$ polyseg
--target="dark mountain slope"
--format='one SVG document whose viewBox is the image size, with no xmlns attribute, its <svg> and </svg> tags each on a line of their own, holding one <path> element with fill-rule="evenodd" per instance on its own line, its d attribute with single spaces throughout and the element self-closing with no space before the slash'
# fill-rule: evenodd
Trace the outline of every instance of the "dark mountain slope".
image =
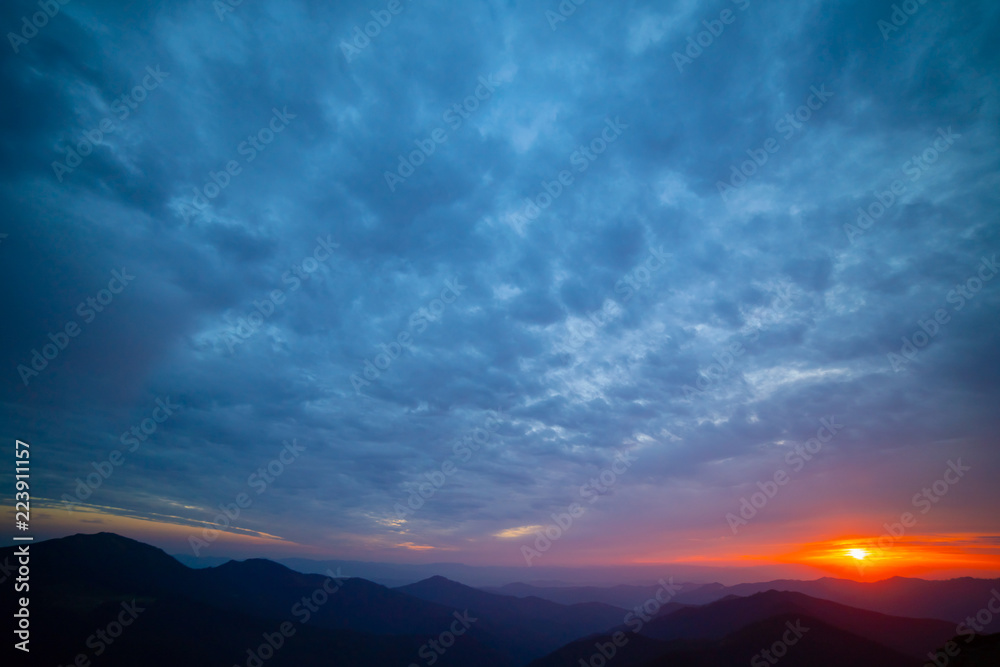
<svg viewBox="0 0 1000 667">
<path fill-rule="evenodd" d="M 490 593 L 454 582 L 442 577 L 432 578 L 396 589 L 411 596 L 459 610 L 470 609 L 473 615 L 482 619 L 482 630 L 508 643 L 518 657 L 527 661 L 545 654 L 581 636 L 604 630 L 621 623 L 627 612 L 619 608 L 597 603 L 591 603 L 565 606 L 538 598 L 520 598 Z"/>
<path fill-rule="evenodd" d="M 752 623 L 774 616 L 791 614 L 811 617 L 831 626 L 876 642 L 904 654 L 919 658 L 954 635 L 954 627 L 948 622 L 935 620 L 895 617 L 857 609 L 797 593 L 770 591 L 745 598 L 731 598 L 700 607 L 690 607 L 653 620 L 642 630 L 642 634 L 657 639 L 719 639 Z"/>
<path fill-rule="evenodd" d="M 132 667 L 245 665 L 267 636 L 282 646 L 266 663 L 269 667 L 424 663 L 432 653 L 427 643 L 436 640 L 456 622 L 451 609 L 405 595 L 361 579 L 348 579 L 324 600 L 314 594 L 337 583 L 319 575 L 304 575 L 267 561 L 234 562 L 205 570 L 190 570 L 155 547 L 107 533 L 39 542 L 30 546 L 31 664 L 69 665 L 80 656 L 94 665 Z M 444 654 L 434 654 L 436 665 L 513 667 L 517 662 L 499 647 L 503 644 L 473 624 Z M 6 643 L 3 664 L 22 664 L 24 655 Z M 2 614 L 14 614 L 15 595 L 2 597 Z M 0 562 L 16 562 L 13 548 L 0 549 Z M 303 613 L 302 598 L 311 599 L 314 611 Z M 283 622 L 291 637 L 277 637 Z"/>
<path fill-rule="evenodd" d="M 694 604 L 707 604 L 732 594 L 744 597 L 770 590 L 797 592 L 816 598 L 833 601 L 849 606 L 897 616 L 920 618 L 937 618 L 957 623 L 973 612 L 983 607 L 991 597 L 994 589 L 1000 590 L 1000 579 L 961 578 L 936 581 L 899 577 L 894 577 L 876 582 L 859 582 L 845 579 L 825 578 L 812 581 L 782 580 L 726 586 L 711 584 L 682 591 L 676 601 Z M 990 628 L 1000 631 L 1000 616 Z"/>
<path fill-rule="evenodd" d="M 795 642 L 781 646 L 769 656 L 783 667 L 921 667 L 918 659 L 903 655 L 874 642 L 840 630 L 808 616 L 778 615 L 751 624 L 718 640 L 655 640 L 629 633 L 623 647 L 615 646 L 611 636 L 597 636 L 575 642 L 533 663 L 529 667 L 568 667 L 601 662 L 594 656 L 600 656 L 616 667 L 743 667 L 750 665 L 761 667 L 773 665 L 761 651 L 774 651 L 775 643 L 787 638 Z M 799 628 L 798 634 L 791 628 Z"/>
</svg>

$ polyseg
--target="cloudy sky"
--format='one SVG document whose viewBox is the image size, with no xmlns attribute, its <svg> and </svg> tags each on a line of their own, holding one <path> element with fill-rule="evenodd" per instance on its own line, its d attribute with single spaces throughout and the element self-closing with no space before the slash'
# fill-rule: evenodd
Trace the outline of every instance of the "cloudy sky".
<svg viewBox="0 0 1000 667">
<path fill-rule="evenodd" d="M 529 566 L 655 563 L 803 565 L 848 576 L 906 573 L 1000 572 L 998 254 L 1000 8 L 986 0 L 904 3 L 912 15 L 886 1 L 634 0 L 614 3 L 382 1 L 121 2 L 72 0 L 50 18 L 21 0 L 3 6 L 0 271 L 3 275 L 2 438 L 31 444 L 32 531 L 42 537 L 112 529 L 177 551 L 209 556 L 256 554 Z M 1 495 L 11 515 L 14 465 L 3 465 Z M 868 570 L 850 565 L 849 548 L 868 548 Z"/>
</svg>

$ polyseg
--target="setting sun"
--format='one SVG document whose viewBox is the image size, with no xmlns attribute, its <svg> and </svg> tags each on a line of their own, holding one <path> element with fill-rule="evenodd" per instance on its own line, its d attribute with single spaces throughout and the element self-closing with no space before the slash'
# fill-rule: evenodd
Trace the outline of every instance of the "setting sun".
<svg viewBox="0 0 1000 667">
<path fill-rule="evenodd" d="M 869 554 L 868 550 L 857 548 L 851 549 L 847 551 L 848 555 L 858 560 L 864 560 Z"/>
</svg>

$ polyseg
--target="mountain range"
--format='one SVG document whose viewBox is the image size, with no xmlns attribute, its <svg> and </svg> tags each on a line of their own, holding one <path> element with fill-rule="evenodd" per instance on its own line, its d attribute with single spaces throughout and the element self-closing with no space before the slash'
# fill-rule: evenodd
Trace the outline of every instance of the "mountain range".
<svg viewBox="0 0 1000 667">
<path fill-rule="evenodd" d="M 794 592 L 859 608 L 891 615 L 940 618 L 958 624 L 986 605 L 993 595 L 994 590 L 1000 591 L 1000 579 L 961 578 L 937 581 L 898 577 L 868 583 L 828 577 L 811 581 L 781 580 L 725 586 L 721 584 L 686 584 L 673 600 L 688 604 L 707 604 L 733 595 L 743 597 L 770 590 Z M 521 583 L 513 583 L 502 586 L 483 588 L 491 592 L 519 597 L 533 596 L 565 604 L 586 601 L 598 601 L 629 608 L 647 598 L 654 586 L 621 585 L 613 587 L 581 586 L 540 586 Z M 983 629 L 987 632 L 1000 632 L 1000 613 Z"/>
<path fill-rule="evenodd" d="M 779 657 L 784 665 L 919 666 L 955 636 L 959 605 L 975 600 L 964 614 L 975 614 L 989 599 L 975 596 L 997 583 L 984 580 L 937 582 L 890 580 L 873 584 L 824 580 L 778 584 L 822 591 L 824 595 L 853 596 L 858 607 L 763 583 L 730 587 L 678 585 L 669 602 L 652 604 L 651 589 L 636 587 L 546 589 L 514 584 L 495 590 L 476 589 L 437 575 L 396 589 L 333 571 L 307 575 L 268 560 L 231 561 L 211 567 L 192 569 L 157 548 L 115 534 L 103 533 L 50 540 L 31 545 L 31 664 L 159 667 L 169 665 L 258 667 L 328 665 L 535 667 L 611 664 L 621 666 L 772 664 Z M 992 636 L 954 639 L 961 652 L 949 664 L 996 665 L 1000 642 Z M 910 605 L 909 613 L 890 614 L 870 609 L 875 603 L 894 610 Z M 4 596 L 4 612 L 14 614 L 14 596 Z M 13 559 L 14 548 L 0 549 L 0 563 Z M 562 600 L 545 599 L 557 590 Z"/>
</svg>

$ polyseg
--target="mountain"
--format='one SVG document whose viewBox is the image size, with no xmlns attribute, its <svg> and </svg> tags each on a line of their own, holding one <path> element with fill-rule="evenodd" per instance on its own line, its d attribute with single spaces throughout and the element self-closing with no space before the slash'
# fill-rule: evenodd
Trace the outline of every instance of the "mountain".
<svg viewBox="0 0 1000 667">
<path fill-rule="evenodd" d="M 618 636 L 620 646 L 615 646 L 612 636 L 600 636 L 578 641 L 532 663 L 529 667 L 566 667 L 584 664 L 601 664 L 594 656 L 600 656 L 615 667 L 743 667 L 748 664 L 757 667 L 779 663 L 783 667 L 920 667 L 921 660 L 903 655 L 877 643 L 831 626 L 808 616 L 787 614 L 756 621 L 717 640 L 657 640 L 629 633 L 624 637 Z M 792 643 L 783 645 L 767 659 L 763 651 L 774 651 L 776 642 L 781 642 L 787 637 Z M 798 636 L 791 628 L 799 629 Z"/>
<path fill-rule="evenodd" d="M 952 624 L 945 621 L 896 617 L 858 609 L 792 592 L 767 591 L 744 598 L 733 597 L 700 607 L 689 607 L 652 620 L 640 632 L 647 637 L 664 640 L 681 639 L 720 639 L 754 622 L 780 615 L 807 616 L 832 627 L 875 642 L 903 654 L 922 659 L 927 653 L 951 638 L 955 630 Z"/>
<path fill-rule="evenodd" d="M 956 636 L 952 641 L 938 649 L 937 663 L 954 667 L 995 667 L 1000 664 L 1000 633 L 985 636 L 979 635 L 974 637 L 962 636 Z"/>
<path fill-rule="evenodd" d="M 676 597 L 677 601 L 703 605 L 729 595 L 748 596 L 769 590 L 796 592 L 850 606 L 891 615 L 921 618 L 940 618 L 957 624 L 983 607 L 991 598 L 993 589 L 1000 590 L 1000 579 L 986 579 L 964 578 L 934 581 L 900 577 L 895 577 L 875 582 L 862 582 L 833 578 L 823 578 L 812 581 L 780 580 L 731 586 L 711 584 L 683 591 Z M 1000 615 L 987 627 L 987 631 L 1000 631 Z"/>
<path fill-rule="evenodd" d="M 576 604 L 590 602 L 599 602 L 625 609 L 630 609 L 647 601 L 660 589 L 661 584 L 657 583 L 648 586 L 626 585 L 619 585 L 611 587 L 585 586 L 570 586 L 546 587 L 517 582 L 498 587 L 483 587 L 482 590 L 498 594 L 519 597 L 537 597 L 562 604 Z M 679 584 L 682 592 L 678 596 L 683 595 L 683 591 L 699 589 L 698 584 Z"/>
<path fill-rule="evenodd" d="M 532 579 L 524 583 L 542 587 L 611 587 L 624 583 L 642 587 L 665 576 L 672 576 L 675 581 L 722 581 L 728 584 L 750 581 L 766 581 L 777 577 L 776 572 L 797 572 L 801 579 L 812 576 L 815 570 L 809 567 L 785 564 L 778 567 L 712 567 L 672 564 L 666 573 L 661 565 L 566 566 L 548 565 L 536 562 L 531 568 Z M 297 571 L 307 573 L 321 573 L 339 567 L 355 576 L 393 587 L 414 583 L 433 576 L 443 576 L 477 588 L 498 587 L 524 580 L 526 570 L 523 564 L 507 566 L 481 566 L 444 562 L 422 563 L 396 563 L 349 560 L 317 560 L 302 558 L 277 558 L 275 560 Z M 181 563 L 197 568 L 221 564 L 218 558 L 209 556 L 195 557 L 188 553 L 174 555 Z M 489 590 L 505 594 L 511 592 Z"/>
<path fill-rule="evenodd" d="M 639 635 L 624 633 L 637 627 L 627 621 L 632 611 L 599 602 L 560 603 L 534 596 L 519 597 L 481 590 L 438 576 L 394 589 L 360 578 L 299 572 L 269 560 L 252 559 L 193 569 L 154 547 L 110 533 L 74 536 L 30 544 L 30 616 L 33 664 L 165 667 L 169 665 L 241 667 L 411 665 L 422 667 L 520 667 L 533 661 L 539 666 L 588 664 L 601 646 L 616 653 L 614 666 L 659 667 L 663 665 L 745 665 L 788 630 L 784 623 L 804 622 L 809 632 L 782 661 L 783 666 L 842 664 L 917 667 L 934 648 L 943 647 L 956 631 L 952 622 L 887 615 L 797 593 L 770 590 L 739 598 L 733 591 L 746 589 L 716 585 L 689 587 L 677 596 L 723 596 L 707 605 L 693 606 L 671 601 L 646 622 Z M 963 646 L 958 659 L 971 667 L 995 658 L 996 639 L 985 637 Z M 614 587 L 612 594 L 634 606 L 652 597 L 656 588 Z M 900 593 L 894 604 L 928 594 L 911 580 L 888 581 Z M 14 547 L 0 549 L 0 563 L 8 573 L 17 561 Z M 951 582 L 972 599 L 982 582 L 958 580 Z M 4 595 L 0 601 L 1 613 L 14 614 L 15 595 Z M 7 644 L 3 664 L 19 664 L 23 656 Z M 589 596 L 595 592 L 581 586 L 569 595 Z M 614 647 L 614 639 L 628 638 L 625 648 Z M 829 590 L 845 591 L 834 579 Z M 981 609 L 986 599 L 968 613 Z"/>
<path fill-rule="evenodd" d="M 993 590 L 1000 591 L 1000 579 L 963 578 L 935 581 L 897 577 L 875 582 L 862 582 L 833 578 L 823 578 L 811 581 L 782 580 L 726 586 L 718 583 L 700 585 L 685 583 L 673 601 L 692 605 L 705 605 L 732 595 L 745 597 L 770 590 L 795 592 L 857 608 L 895 616 L 942 619 L 957 624 L 984 607 L 993 596 Z M 513 582 L 504 586 L 483 589 L 492 592 L 523 597 L 530 595 L 565 604 L 593 601 L 629 608 L 644 601 L 655 587 L 629 586 L 602 587 L 590 586 L 539 586 Z M 986 633 L 1000 631 L 1000 613 L 985 628 Z"/>
<path fill-rule="evenodd" d="M 155 547 L 109 533 L 78 535 L 30 545 L 30 600 L 32 664 L 73 664 L 79 655 L 103 667 L 259 665 L 252 653 L 274 653 L 266 662 L 267 667 L 336 665 L 352 666 L 423 663 L 434 657 L 435 665 L 513 667 L 519 663 L 473 622 L 464 628 L 449 608 L 418 599 L 360 579 L 343 579 L 340 584 L 321 575 L 305 575 L 268 561 L 233 562 L 214 568 L 191 570 Z M 442 655 L 432 648 L 450 628 L 463 631 Z M 5 665 L 24 658 L 7 643 Z M 16 562 L 13 548 L 0 549 L 0 562 Z M 3 613 L 14 614 L 14 595 L 3 597 Z"/>
<path fill-rule="evenodd" d="M 247 613 L 266 618 L 285 618 L 293 608 L 300 617 L 309 612 L 309 624 L 321 627 L 390 635 L 421 634 L 436 634 L 447 628 L 454 620 L 451 608 L 432 604 L 363 579 L 352 578 L 344 579 L 336 593 L 326 596 L 327 600 L 314 611 L 301 604 L 301 599 L 310 597 L 327 578 L 319 575 L 298 573 L 273 561 L 255 559 L 240 562 L 232 561 L 219 567 L 193 571 L 192 579 L 198 590 L 191 595 L 202 601 L 210 601 L 220 609 Z"/>
<path fill-rule="evenodd" d="M 505 642 L 515 656 L 526 661 L 541 656 L 579 637 L 603 630 L 622 623 L 627 612 L 619 608 L 599 603 L 564 605 L 534 597 L 522 598 L 494 594 L 463 585 L 441 577 L 434 577 L 395 589 L 410 596 L 456 609 L 469 609 L 473 615 L 482 619 L 480 628 Z"/>
</svg>

